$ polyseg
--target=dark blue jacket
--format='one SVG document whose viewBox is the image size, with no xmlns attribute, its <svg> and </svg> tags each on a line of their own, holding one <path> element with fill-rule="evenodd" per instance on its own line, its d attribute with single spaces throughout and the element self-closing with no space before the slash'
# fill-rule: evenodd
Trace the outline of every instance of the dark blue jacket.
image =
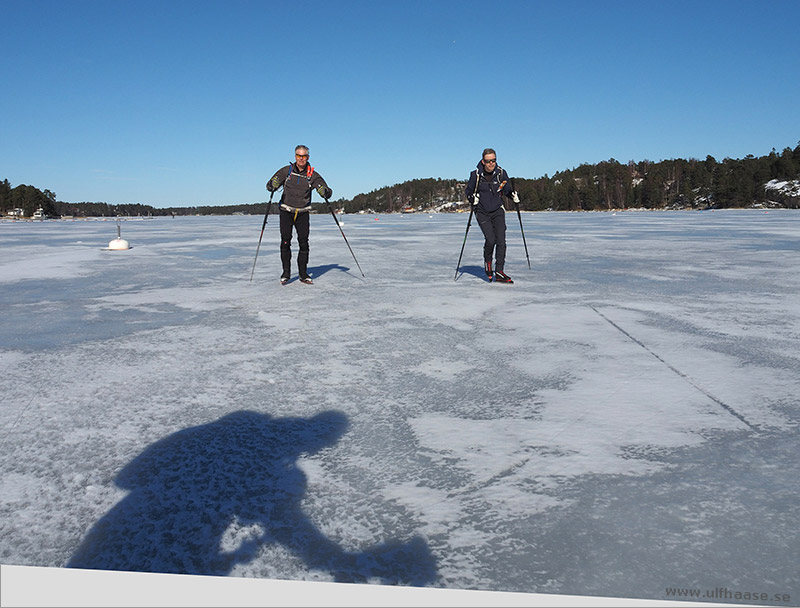
<svg viewBox="0 0 800 608">
<path fill-rule="evenodd" d="M 490 213 L 500 208 L 504 204 L 500 194 L 511 196 L 512 188 L 507 172 L 498 165 L 492 173 L 485 173 L 483 163 L 479 162 L 476 169 L 471 172 L 465 191 L 467 201 L 472 204 L 472 196 L 478 184 L 479 202 L 475 210 Z M 478 176 L 481 177 L 478 183 Z"/>
</svg>

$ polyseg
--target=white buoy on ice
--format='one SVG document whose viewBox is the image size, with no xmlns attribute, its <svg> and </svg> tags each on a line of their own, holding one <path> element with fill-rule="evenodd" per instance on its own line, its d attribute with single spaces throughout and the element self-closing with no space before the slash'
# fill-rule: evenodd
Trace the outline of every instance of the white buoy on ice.
<svg viewBox="0 0 800 608">
<path fill-rule="evenodd" d="M 131 248 L 128 241 L 121 238 L 121 229 L 120 224 L 118 219 L 117 223 L 118 233 L 118 237 L 109 242 L 108 249 L 111 250 L 127 250 Z"/>
<path fill-rule="evenodd" d="M 117 238 L 111 241 L 110 241 L 108 246 L 109 250 L 126 250 L 130 249 L 129 242 L 126 240 L 121 238 Z"/>
</svg>

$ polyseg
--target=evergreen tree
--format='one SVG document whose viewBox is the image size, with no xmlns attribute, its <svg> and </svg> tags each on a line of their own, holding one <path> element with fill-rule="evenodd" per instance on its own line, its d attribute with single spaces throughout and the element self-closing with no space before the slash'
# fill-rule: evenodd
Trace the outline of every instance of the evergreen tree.
<svg viewBox="0 0 800 608">
<path fill-rule="evenodd" d="M 8 210 L 7 209 L 9 206 L 9 201 L 11 186 L 8 179 L 4 179 L 0 184 L 0 211 Z"/>
</svg>

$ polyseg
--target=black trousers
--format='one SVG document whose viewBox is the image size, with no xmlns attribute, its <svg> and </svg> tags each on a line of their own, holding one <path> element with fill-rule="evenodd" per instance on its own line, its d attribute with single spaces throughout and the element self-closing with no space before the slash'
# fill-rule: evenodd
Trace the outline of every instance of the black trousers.
<svg viewBox="0 0 800 608">
<path fill-rule="evenodd" d="M 281 242 L 280 249 L 283 275 L 290 276 L 291 272 L 291 246 L 293 227 L 296 231 L 299 248 L 297 261 L 299 277 L 307 277 L 307 268 L 309 256 L 309 243 L 310 221 L 309 212 L 291 212 L 281 208 L 279 213 Z"/>
<path fill-rule="evenodd" d="M 490 213 L 486 213 L 476 206 L 475 214 L 476 218 L 485 238 L 484 249 L 484 261 L 491 261 L 494 253 L 495 261 L 495 270 L 499 271 L 503 271 L 506 254 L 506 230 L 505 211 L 502 207 Z"/>
</svg>

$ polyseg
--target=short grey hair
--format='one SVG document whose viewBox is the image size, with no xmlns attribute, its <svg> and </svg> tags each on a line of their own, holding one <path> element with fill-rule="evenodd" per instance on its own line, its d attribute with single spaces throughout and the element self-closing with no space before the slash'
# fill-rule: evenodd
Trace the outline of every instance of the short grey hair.
<svg viewBox="0 0 800 608">
<path fill-rule="evenodd" d="M 303 145 L 299 145 L 297 146 L 296 146 L 295 150 L 296 154 L 299 150 L 305 150 L 306 153 L 309 153 L 309 149 L 307 146 Z"/>
</svg>

